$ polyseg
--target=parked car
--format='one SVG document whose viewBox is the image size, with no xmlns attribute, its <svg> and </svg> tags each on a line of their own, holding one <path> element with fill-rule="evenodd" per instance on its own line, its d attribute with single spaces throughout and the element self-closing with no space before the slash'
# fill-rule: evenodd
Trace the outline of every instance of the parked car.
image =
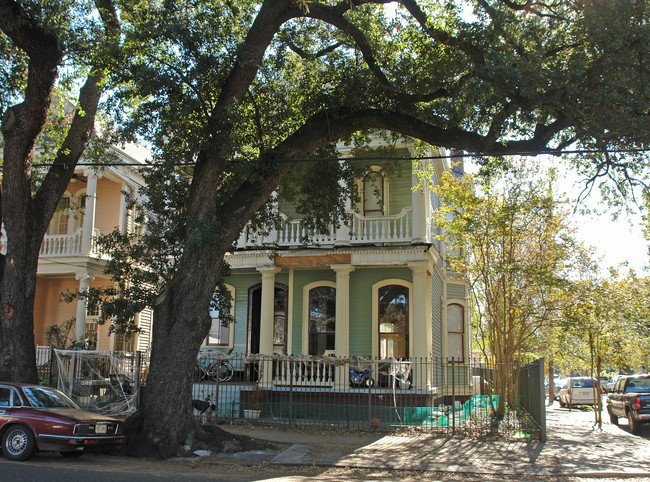
<svg viewBox="0 0 650 482">
<path fill-rule="evenodd" d="M 63 393 L 53 388 L 27 384 L 0 382 L 0 437 L 3 455 L 10 460 L 26 460 L 37 450 L 59 451 L 62 456 L 79 456 L 89 450 L 116 448 L 124 444 L 126 440 L 118 420 L 82 409 Z"/>
<path fill-rule="evenodd" d="M 553 382 L 554 384 L 554 400 L 559 399 L 559 395 L 565 381 L 563 378 L 559 377 L 555 377 Z M 548 380 L 545 380 L 545 395 L 547 399 L 549 396 L 549 387 Z"/>
<path fill-rule="evenodd" d="M 564 387 L 561 389 L 559 401 L 561 407 L 568 407 L 570 408 L 577 405 L 594 405 L 597 400 L 594 396 L 595 379 L 588 377 L 570 377 L 567 381 Z M 600 396 L 600 392 L 596 395 Z"/>
<path fill-rule="evenodd" d="M 631 433 L 637 433 L 640 429 L 640 424 L 650 422 L 650 375 L 637 375 L 620 378 L 616 383 L 612 391 L 607 400 L 607 409 L 611 423 L 618 425 L 619 416 L 627 418 Z"/>
<path fill-rule="evenodd" d="M 612 377 L 612 379 L 608 382 L 608 386 L 604 389 L 606 389 L 606 391 L 611 392 L 613 389 L 617 381 L 622 378 L 626 376 L 627 375 L 616 375 Z"/>
</svg>

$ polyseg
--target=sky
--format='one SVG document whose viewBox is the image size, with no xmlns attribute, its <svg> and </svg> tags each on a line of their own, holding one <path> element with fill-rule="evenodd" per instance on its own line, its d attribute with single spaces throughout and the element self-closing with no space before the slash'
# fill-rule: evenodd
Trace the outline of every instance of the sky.
<svg viewBox="0 0 650 482">
<path fill-rule="evenodd" d="M 601 214 L 583 215 L 577 212 L 573 213 L 573 220 L 577 229 L 577 237 L 587 245 L 595 247 L 597 256 L 602 257 L 601 266 L 605 272 L 609 266 L 616 266 L 625 262 L 639 274 L 647 274 L 642 271 L 648 264 L 648 246 L 650 242 L 644 239 L 642 221 L 640 213 L 630 214 L 623 213 L 614 221 L 613 212 L 607 208 L 595 188 L 590 195 L 584 202 L 587 207 L 600 209 Z M 576 199 L 582 190 L 582 185 L 578 184 L 580 177 L 568 169 L 562 169 L 560 188 L 566 192 L 570 199 Z"/>
<path fill-rule="evenodd" d="M 644 270 L 650 260 L 648 256 L 648 247 L 650 243 L 644 239 L 642 221 L 640 213 L 632 214 L 622 213 L 615 221 L 613 211 L 607 208 L 607 204 L 602 201 L 597 188 L 593 189 L 590 195 L 582 201 L 583 205 L 591 211 L 597 210 L 598 214 L 583 215 L 579 209 L 575 209 L 575 201 L 582 191 L 584 185 L 580 183 L 582 178 L 556 158 L 548 158 L 548 163 L 558 169 L 558 187 L 560 192 L 566 193 L 566 197 L 570 201 L 569 205 L 573 211 L 572 220 L 576 228 L 576 237 L 586 245 L 594 247 L 596 251 L 596 256 L 601 259 L 601 272 L 603 276 L 607 275 L 609 266 L 617 267 L 622 263 L 626 263 L 640 275 L 649 275 Z M 476 168 L 470 163 L 465 165 L 468 172 L 474 172 Z"/>
</svg>

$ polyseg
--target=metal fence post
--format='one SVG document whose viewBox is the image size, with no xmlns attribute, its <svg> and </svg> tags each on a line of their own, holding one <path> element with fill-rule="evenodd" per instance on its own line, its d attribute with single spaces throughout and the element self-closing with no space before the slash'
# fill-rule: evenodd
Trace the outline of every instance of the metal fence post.
<svg viewBox="0 0 650 482">
<path fill-rule="evenodd" d="M 455 359 L 453 356 L 451 359 L 452 366 L 451 364 L 452 386 L 452 437 L 455 433 L 455 397 Z"/>
<path fill-rule="evenodd" d="M 49 366 L 48 373 L 48 386 L 52 387 L 53 385 L 53 367 L 54 351 L 54 347 L 50 346 Z"/>
<path fill-rule="evenodd" d="M 368 421 L 371 426 L 372 424 L 372 407 L 371 392 L 372 388 L 371 383 L 367 383 L 368 389 Z"/>
<path fill-rule="evenodd" d="M 216 373 L 215 388 L 215 398 L 214 403 L 216 412 L 218 418 L 219 409 L 219 405 L 220 377 L 222 365 L 222 359 L 220 353 L 218 359 L 218 364 Z M 209 401 L 209 394 L 208 399 Z"/>
<path fill-rule="evenodd" d="M 294 365 L 293 361 L 289 361 L 289 420 L 292 426 L 294 422 L 293 417 L 293 381 Z"/>
<path fill-rule="evenodd" d="M 141 377 L 141 352 L 136 350 L 135 357 L 135 365 L 134 370 L 135 368 L 134 379 L 134 399 L 133 403 L 137 410 L 139 411 L 140 391 L 142 384 L 140 379 Z"/>
</svg>

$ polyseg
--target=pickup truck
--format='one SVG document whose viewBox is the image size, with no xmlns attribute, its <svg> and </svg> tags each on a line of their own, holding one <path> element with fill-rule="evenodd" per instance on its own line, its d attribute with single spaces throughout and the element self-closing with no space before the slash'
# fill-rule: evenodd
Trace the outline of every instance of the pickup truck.
<svg viewBox="0 0 650 482">
<path fill-rule="evenodd" d="M 650 423 L 650 375 L 638 375 L 621 378 L 616 382 L 612 391 L 607 398 L 607 410 L 612 424 L 618 424 L 619 417 L 623 417 L 627 418 L 631 433 L 635 434 L 639 432 L 641 423 Z"/>
</svg>

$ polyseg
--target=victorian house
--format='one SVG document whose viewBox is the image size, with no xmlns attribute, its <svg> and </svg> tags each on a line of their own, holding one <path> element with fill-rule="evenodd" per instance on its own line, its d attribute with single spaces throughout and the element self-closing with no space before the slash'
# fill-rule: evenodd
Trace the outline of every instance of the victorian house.
<svg viewBox="0 0 650 482">
<path fill-rule="evenodd" d="M 382 160 L 368 161 L 368 155 L 386 144 L 377 138 L 364 150 L 367 168 L 357 181 L 358 201 L 348 203 L 349 221 L 324 233 L 307 233 L 292 204 L 280 198 L 277 203 L 282 218 L 274 230 L 261 234 L 252 229 L 243 230 L 235 250 L 226 257 L 232 269 L 228 282 L 236 323 L 223 327 L 217 313 L 213 313 L 213 326 L 204 348 L 244 354 L 356 357 L 368 359 L 422 360 L 427 359 L 454 360 L 466 359 L 470 352 L 467 285 L 464 280 L 449 275 L 445 267 L 445 245 L 436 238 L 437 231 L 430 220 L 439 200 L 430 188 L 452 164 L 444 151 L 432 148 L 414 164 L 411 160 L 415 155 L 413 143 L 406 140 L 393 146 L 396 156 L 404 158 L 400 169 L 385 171 Z M 414 366 L 409 378 L 414 388 L 429 389 L 435 385 L 436 374 L 427 369 L 417 374 Z M 277 385 L 287 384 L 286 373 L 276 367 L 264 377 Z M 431 174 L 418 189 L 417 168 L 428 167 Z M 355 156 L 358 152 L 341 144 L 338 149 L 343 157 Z M 318 386 L 327 385 L 330 380 L 320 372 Z M 342 372 L 337 376 L 347 378 L 347 374 Z"/>
<path fill-rule="evenodd" d="M 72 303 L 62 303 L 60 299 L 63 292 L 85 291 L 89 287 L 109 286 L 112 282 L 103 272 L 106 259 L 96 248 L 92 237 L 102 234 L 108 234 L 116 228 L 125 233 L 141 232 L 145 227 L 137 224 L 133 211 L 128 206 L 126 193 L 135 193 L 144 182 L 137 168 L 148 159 L 149 151 L 139 146 L 131 144 L 120 147 L 112 146 L 112 153 L 116 160 L 109 166 L 100 168 L 79 166 L 76 171 L 51 221 L 41 247 L 38 267 L 34 314 L 34 332 L 36 345 L 50 345 L 54 341 L 48 334 L 53 326 L 63 329 L 69 328 L 67 339 L 83 340 L 87 347 L 103 350 L 146 350 L 149 346 L 151 331 L 151 310 L 146 310 L 139 314 L 137 322 L 141 331 L 129 339 L 109 332 L 109 324 L 98 324 L 99 313 L 87 312 L 84 298 Z"/>
</svg>

